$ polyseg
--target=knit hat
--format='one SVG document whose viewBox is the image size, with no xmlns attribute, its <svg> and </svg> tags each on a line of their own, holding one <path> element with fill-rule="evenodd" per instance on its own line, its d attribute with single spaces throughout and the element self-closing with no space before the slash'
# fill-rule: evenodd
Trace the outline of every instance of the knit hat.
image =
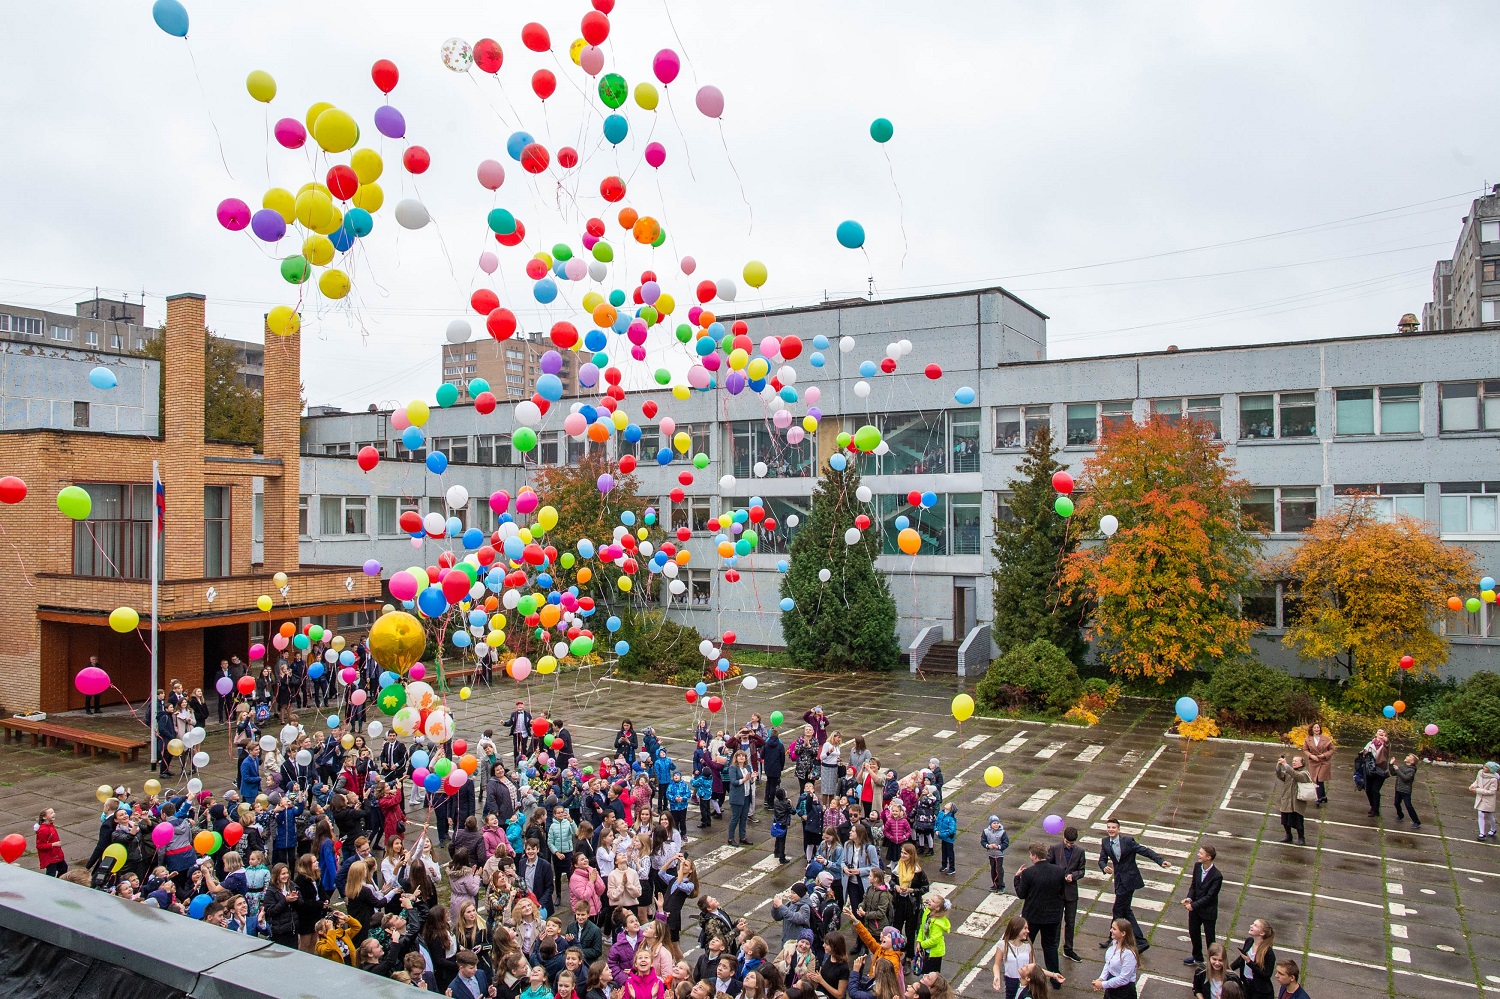
<svg viewBox="0 0 1500 999">
<path fill-rule="evenodd" d="M 995 823 L 1000 821 L 999 816 L 991 814 L 986 822 Z"/>
<path fill-rule="evenodd" d="M 822 887 L 831 887 L 834 882 L 834 877 L 832 873 L 825 870 L 818 874 L 816 880 L 818 885 Z"/>
<path fill-rule="evenodd" d="M 929 759 L 929 768 L 933 769 L 937 769 L 939 767 L 940 763 L 939 759 L 934 757 Z"/>
<path fill-rule="evenodd" d="M 1493 761 L 1489 761 L 1484 766 L 1492 773 L 1500 773 L 1500 764 Z"/>
<path fill-rule="evenodd" d="M 815 936 L 811 929 L 803 929 L 798 932 L 797 939 L 800 941 L 804 940 L 810 943 L 814 942 Z"/>
<path fill-rule="evenodd" d="M 808 886 L 804 883 L 799 881 L 793 884 L 790 889 L 791 892 L 799 897 L 802 897 L 806 895 L 808 891 Z"/>
</svg>

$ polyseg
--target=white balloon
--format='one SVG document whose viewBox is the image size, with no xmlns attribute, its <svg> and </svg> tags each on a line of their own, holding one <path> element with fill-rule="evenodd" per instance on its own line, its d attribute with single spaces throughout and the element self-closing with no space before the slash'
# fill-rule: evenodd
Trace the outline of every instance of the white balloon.
<svg viewBox="0 0 1500 999">
<path fill-rule="evenodd" d="M 1113 515 L 1105 514 L 1100 520 L 1100 531 L 1107 537 L 1112 537 L 1118 529 L 1119 525 L 1118 519 Z"/>
<path fill-rule="evenodd" d="M 426 226 L 430 220 L 430 214 L 422 203 L 414 199 L 404 199 L 397 204 L 394 211 L 397 222 L 403 227 L 412 230 L 417 230 Z"/>
<path fill-rule="evenodd" d="M 661 570 L 663 575 L 670 579 L 676 578 L 679 574 L 680 568 L 678 564 L 675 560 L 668 560 Z"/>
<path fill-rule="evenodd" d="M 888 442 L 882 439 L 872 453 L 876 455 L 883 455 L 889 452 L 890 448 Z"/>
<path fill-rule="evenodd" d="M 283 745 L 289 745 L 296 740 L 299 734 L 297 726 L 288 724 L 279 731 L 280 740 Z"/>
<path fill-rule="evenodd" d="M 737 294 L 737 287 L 733 280 L 726 278 L 716 281 L 717 296 L 724 301 L 734 301 Z"/>
<path fill-rule="evenodd" d="M 298 751 L 296 758 L 297 765 L 307 766 L 312 763 L 312 753 L 306 749 Z"/>
<path fill-rule="evenodd" d="M 899 360 L 902 355 L 902 349 L 899 342 L 893 342 L 887 345 L 886 351 L 887 357 L 893 360 Z"/>
<path fill-rule="evenodd" d="M 853 351 L 856 345 L 854 338 L 848 335 L 841 337 L 839 344 L 840 351 L 847 354 Z"/>
<path fill-rule="evenodd" d="M 465 507 L 469 500 L 469 492 L 462 484 L 455 484 L 446 491 L 446 501 L 449 508 L 455 510 Z"/>
<path fill-rule="evenodd" d="M 827 583 L 831 578 L 831 571 L 826 568 L 819 570 L 818 577 L 820 582 Z"/>
<path fill-rule="evenodd" d="M 856 491 L 856 497 L 859 502 L 865 503 L 869 503 L 873 495 L 872 491 L 868 486 L 861 484 Z"/>
<path fill-rule="evenodd" d="M 277 745 L 277 741 L 275 737 L 270 735 L 263 735 L 259 741 L 260 748 L 265 752 L 273 751 Z"/>
<path fill-rule="evenodd" d="M 674 595 L 680 595 L 685 592 L 686 587 L 684 582 L 679 579 L 674 579 L 669 584 L 669 590 Z"/>
<path fill-rule="evenodd" d="M 446 339 L 451 344 L 460 344 L 469 340 L 472 333 L 472 328 L 468 320 L 456 319 L 449 323 L 446 330 Z"/>
<path fill-rule="evenodd" d="M 206 739 L 206 732 L 204 728 L 195 726 L 190 730 L 189 735 L 192 740 L 191 745 L 195 746 L 200 744 Z"/>
<path fill-rule="evenodd" d="M 520 598 L 520 593 L 514 589 L 508 589 L 503 594 L 501 600 L 502 605 L 508 610 L 513 610 L 518 606 Z"/>
<path fill-rule="evenodd" d="M 542 416 L 540 409 L 535 402 L 528 399 L 517 404 L 515 408 L 515 418 L 520 425 L 534 428 L 540 423 Z"/>
<path fill-rule="evenodd" d="M 736 483 L 736 479 L 734 475 L 730 474 L 726 474 L 720 478 L 719 484 L 722 491 L 727 493 L 734 490 Z"/>
<path fill-rule="evenodd" d="M 329 664 L 333 664 L 338 661 L 339 653 L 332 649 L 327 649 L 324 654 L 324 660 Z"/>
<path fill-rule="evenodd" d="M 424 528 L 428 534 L 436 537 L 440 537 L 446 535 L 447 525 L 447 521 L 440 512 L 430 512 L 424 519 Z"/>
<path fill-rule="evenodd" d="M 189 780 L 187 785 L 187 789 L 190 795 L 195 796 L 201 793 L 203 785 L 201 780 L 195 777 Z"/>
<path fill-rule="evenodd" d="M 903 339 L 899 342 L 903 356 L 910 354 L 913 349 L 913 343 L 908 339 Z"/>
<path fill-rule="evenodd" d="M 379 738 L 383 733 L 384 727 L 380 721 L 371 721 L 367 728 L 367 732 L 370 738 Z"/>
<path fill-rule="evenodd" d="M 743 688 L 747 690 L 754 690 L 758 685 L 758 680 L 755 675 L 746 675 L 743 677 L 742 684 Z"/>
<path fill-rule="evenodd" d="M 605 263 L 596 260 L 589 263 L 588 271 L 591 279 L 597 282 L 603 282 L 608 275 L 608 269 Z"/>
<path fill-rule="evenodd" d="M 855 383 L 854 390 L 856 396 L 860 398 L 867 398 L 870 394 L 871 389 L 868 383 L 862 380 Z"/>
<path fill-rule="evenodd" d="M 800 522 L 800 517 L 796 514 L 791 514 L 786 519 L 786 524 L 788 528 L 796 527 Z"/>
<path fill-rule="evenodd" d="M 699 649 L 700 654 L 707 658 L 712 656 L 714 649 L 712 641 L 708 639 L 705 639 L 700 642 Z"/>
<path fill-rule="evenodd" d="M 779 369 L 778 376 L 783 385 L 790 385 L 795 384 L 797 375 L 795 368 L 789 365 L 784 365 Z"/>
<path fill-rule="evenodd" d="M 193 760 L 194 766 L 199 768 L 206 767 L 210 761 L 210 755 L 206 752 L 200 751 L 194 755 Z"/>
<path fill-rule="evenodd" d="M 553 649 L 554 656 L 559 659 L 565 658 L 569 653 L 569 646 L 567 642 L 559 642 L 554 644 Z"/>
<path fill-rule="evenodd" d="M 765 477 L 768 471 L 768 467 L 766 463 L 762 461 L 757 461 L 753 467 L 753 474 L 757 477 Z"/>
<path fill-rule="evenodd" d="M 859 529 L 851 526 L 844 534 L 844 539 L 847 545 L 851 546 L 858 543 L 861 537 L 861 533 Z"/>
</svg>

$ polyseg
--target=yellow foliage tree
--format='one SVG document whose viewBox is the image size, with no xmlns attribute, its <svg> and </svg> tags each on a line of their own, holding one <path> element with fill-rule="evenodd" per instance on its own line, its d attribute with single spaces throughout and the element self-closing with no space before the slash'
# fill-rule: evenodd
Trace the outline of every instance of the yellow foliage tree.
<svg viewBox="0 0 1500 999">
<path fill-rule="evenodd" d="M 1448 645 L 1435 629 L 1448 597 L 1476 575 L 1473 557 L 1466 549 L 1445 545 L 1426 522 L 1410 516 L 1381 521 L 1365 498 L 1355 497 L 1315 521 L 1295 550 L 1271 565 L 1272 570 L 1291 578 L 1300 590 L 1300 605 L 1282 641 L 1306 660 L 1317 662 L 1326 670 L 1343 668 L 1350 681 L 1350 696 L 1368 709 L 1379 709 L 1396 695 L 1391 680 L 1403 655 L 1413 655 L 1421 670 L 1435 669 L 1448 659 Z"/>
</svg>

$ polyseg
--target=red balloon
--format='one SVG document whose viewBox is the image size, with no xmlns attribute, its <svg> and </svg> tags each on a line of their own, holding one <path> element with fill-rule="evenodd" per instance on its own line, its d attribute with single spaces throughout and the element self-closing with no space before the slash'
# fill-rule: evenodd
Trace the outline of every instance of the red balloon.
<svg viewBox="0 0 1500 999">
<path fill-rule="evenodd" d="M 413 510 L 408 510 L 401 513 L 398 523 L 401 530 L 409 534 L 418 532 L 422 530 L 422 519 L 421 514 Z"/>
<path fill-rule="evenodd" d="M 527 276 L 534 280 L 539 280 L 547 275 L 548 269 L 547 265 L 539 258 L 533 257 L 527 261 L 525 268 Z"/>
<path fill-rule="evenodd" d="M 533 91 L 540 99 L 545 101 L 555 92 L 557 84 L 556 75 L 546 69 L 537 69 L 532 76 L 531 83 Z"/>
<path fill-rule="evenodd" d="M 560 167 L 564 169 L 571 169 L 577 165 L 579 161 L 579 156 L 577 152 L 573 147 L 566 146 L 559 149 L 557 156 L 557 161 Z"/>
<path fill-rule="evenodd" d="M 551 402 L 535 393 L 532 398 L 532 402 L 537 405 L 541 413 L 544 415 L 550 410 Z"/>
<path fill-rule="evenodd" d="M 591 46 L 599 46 L 608 38 L 610 31 L 610 22 L 606 15 L 596 10 L 588 12 L 583 16 L 580 27 L 580 34 Z"/>
<path fill-rule="evenodd" d="M 231 822 L 224 829 L 222 833 L 222 837 L 226 845 L 232 847 L 238 843 L 243 836 L 244 832 L 243 826 L 237 822 Z"/>
<path fill-rule="evenodd" d="M 721 698 L 716 695 L 707 697 L 706 704 L 711 713 L 717 713 L 723 707 L 723 702 Z"/>
<path fill-rule="evenodd" d="M 476 552 L 476 556 L 481 566 L 489 566 L 495 561 L 495 549 L 489 545 L 482 545 Z"/>
<path fill-rule="evenodd" d="M 678 480 L 683 486 L 692 485 L 694 478 L 692 471 L 684 470 L 678 474 Z"/>
<path fill-rule="evenodd" d="M 1071 475 L 1065 471 L 1057 471 L 1052 477 L 1052 484 L 1054 489 L 1059 493 L 1065 495 L 1071 494 L 1074 488 L 1074 481 Z"/>
<path fill-rule="evenodd" d="M 738 582 L 740 578 L 740 573 L 734 569 L 727 569 L 724 575 L 725 582 L 733 583 Z"/>
<path fill-rule="evenodd" d="M 861 514 L 855 518 L 854 522 L 855 526 L 861 530 L 868 529 L 871 523 L 870 519 L 867 515 Z"/>
<path fill-rule="evenodd" d="M 630 575 L 634 575 L 638 569 L 638 565 L 634 559 L 630 558 L 626 558 L 622 563 L 621 567 L 624 572 Z"/>
<path fill-rule="evenodd" d="M 13 863 L 23 855 L 26 849 L 26 839 L 20 834 L 12 833 L 0 840 L 0 859 L 8 864 Z"/>
<path fill-rule="evenodd" d="M 942 377 L 942 367 L 936 363 L 930 363 L 925 367 L 924 372 L 929 379 L 936 380 Z"/>
<path fill-rule="evenodd" d="M 532 722 L 531 726 L 534 737 L 540 738 L 548 732 L 550 728 L 550 722 L 543 718 L 535 718 Z"/>
<path fill-rule="evenodd" d="M 496 304 L 487 312 L 486 327 L 489 334 L 498 341 L 504 341 L 513 335 L 517 329 L 517 320 L 514 314 L 510 310 L 498 306 L 498 298 Z"/>
<path fill-rule="evenodd" d="M 908 493 L 907 499 L 908 505 L 913 507 L 920 506 L 921 502 L 921 493 L 918 491 L 913 491 Z"/>
<path fill-rule="evenodd" d="M 430 155 L 424 147 L 415 145 L 408 148 L 403 155 L 403 165 L 410 174 L 422 174 L 429 168 L 431 161 Z"/>
<path fill-rule="evenodd" d="M 685 700 L 689 704 L 693 704 L 697 701 L 698 697 L 696 689 L 689 688 L 684 691 Z"/>
<path fill-rule="evenodd" d="M 523 148 L 520 161 L 523 169 L 532 174 L 538 174 L 546 170 L 550 163 L 550 155 L 544 146 L 538 143 L 531 143 Z"/>
<path fill-rule="evenodd" d="M 734 631 L 725 631 L 722 636 L 722 640 L 724 644 L 733 644 L 736 640 L 737 636 Z"/>
<path fill-rule="evenodd" d="M 1400 667 L 1404 670 L 1408 670 L 1413 668 L 1415 664 L 1415 661 L 1413 657 L 1408 655 L 1409 656 L 1402 656 L 1400 660 Z"/>
<path fill-rule="evenodd" d="M 550 332 L 550 339 L 558 347 L 562 349 L 570 349 L 579 342 L 579 335 L 577 329 L 572 323 L 565 321 L 559 321 L 552 326 Z"/>
<path fill-rule="evenodd" d="M 342 201 L 347 201 L 353 197 L 359 186 L 359 180 L 353 169 L 349 165 L 340 164 L 329 169 L 326 176 L 326 185 L 335 198 Z"/>
<path fill-rule="evenodd" d="M 611 13 L 615 5 L 615 0 L 592 0 L 592 6 L 601 13 L 607 15 Z"/>
<path fill-rule="evenodd" d="M 389 94 L 396 86 L 399 80 L 399 72 L 397 67 L 392 61 L 385 59 L 380 59 L 373 64 L 371 73 L 373 82 L 382 93 Z"/>
<path fill-rule="evenodd" d="M 492 289 L 481 288 L 474 291 L 471 297 L 471 307 L 480 314 L 488 316 L 493 311 L 499 307 L 498 296 Z"/>
<path fill-rule="evenodd" d="M 497 73 L 503 64 L 503 51 L 499 43 L 489 38 L 482 38 L 475 43 L 472 48 L 475 65 L 484 72 L 491 74 Z"/>
<path fill-rule="evenodd" d="M 496 397 L 490 391 L 486 391 L 479 394 L 475 399 L 475 408 L 478 413 L 482 415 L 487 415 L 495 410 L 497 403 Z"/>
<path fill-rule="evenodd" d="M 236 687 L 239 693 L 244 696 L 248 696 L 254 693 L 255 689 L 255 680 L 253 676 L 246 675 L 240 677 L 236 683 Z"/>
<path fill-rule="evenodd" d="M 790 335 L 782 338 L 780 342 L 780 351 L 782 358 L 789 361 L 794 359 L 801 354 L 803 348 L 803 344 L 800 338 L 794 335 Z"/>
<path fill-rule="evenodd" d="M 377 466 L 380 458 L 379 453 L 373 446 L 367 445 L 360 449 L 357 458 L 359 466 L 363 471 L 368 472 Z"/>
<path fill-rule="evenodd" d="M 637 459 L 632 455 L 627 454 L 621 457 L 619 464 L 620 470 L 622 474 L 629 474 L 635 470 L 637 466 Z"/>
<path fill-rule="evenodd" d="M 451 569 L 457 562 L 456 556 L 451 552 L 441 552 L 438 558 L 438 566 L 443 569 Z"/>
<path fill-rule="evenodd" d="M 0 479 L 0 503 L 9 504 L 15 504 L 21 502 L 27 496 L 27 487 L 24 481 L 14 476 L 6 476 Z"/>
<path fill-rule="evenodd" d="M 612 203 L 617 203 L 624 198 L 626 191 L 625 183 L 620 177 L 611 175 L 603 179 L 600 184 L 600 193 L 605 200 Z"/>
<path fill-rule="evenodd" d="M 605 369 L 605 378 L 607 383 L 613 385 L 617 385 L 621 383 L 622 377 L 622 372 L 616 367 L 610 366 Z"/>
<path fill-rule="evenodd" d="M 642 412 L 644 417 L 648 419 L 656 418 L 658 410 L 658 406 L 654 401 L 648 399 L 642 403 Z"/>
<path fill-rule="evenodd" d="M 691 537 L 691 529 L 686 526 L 682 526 L 677 529 L 676 534 L 679 541 L 685 543 L 689 541 Z"/>
<path fill-rule="evenodd" d="M 685 497 L 685 491 L 681 488 L 673 488 L 669 494 L 669 498 L 675 503 L 680 503 L 684 501 Z"/>
<path fill-rule="evenodd" d="M 525 237 L 525 228 L 523 223 L 518 219 L 516 222 L 516 229 L 513 233 L 507 234 L 496 234 L 495 238 L 497 242 L 504 246 L 511 247 L 518 245 Z"/>
<path fill-rule="evenodd" d="M 764 522 L 766 531 L 775 531 L 777 528 L 777 522 L 775 518 L 767 517 Z"/>
<path fill-rule="evenodd" d="M 710 280 L 704 280 L 697 285 L 696 290 L 696 295 L 699 302 L 705 304 L 712 300 L 717 294 L 717 289 L 715 283 Z"/>
<path fill-rule="evenodd" d="M 466 573 L 455 570 L 449 570 L 442 580 L 442 591 L 450 603 L 456 603 L 467 595 L 472 585 Z"/>
<path fill-rule="evenodd" d="M 880 365 L 881 371 L 888 374 L 896 371 L 897 363 L 893 358 L 887 357 L 881 361 Z"/>
<path fill-rule="evenodd" d="M 523 44 L 533 52 L 544 52 L 549 50 L 551 46 L 549 33 L 545 27 L 535 22 L 530 22 L 522 27 L 521 37 Z"/>
<path fill-rule="evenodd" d="M 602 219 L 596 218 L 590 218 L 586 224 L 586 232 L 590 235 L 596 237 L 602 237 L 605 233 L 606 229 L 605 224 Z"/>
</svg>

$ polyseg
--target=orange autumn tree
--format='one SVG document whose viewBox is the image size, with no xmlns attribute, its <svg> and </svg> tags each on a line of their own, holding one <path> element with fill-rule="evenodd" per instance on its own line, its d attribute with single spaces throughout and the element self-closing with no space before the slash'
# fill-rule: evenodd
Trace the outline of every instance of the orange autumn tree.
<svg viewBox="0 0 1500 999">
<path fill-rule="evenodd" d="M 1084 537 L 1098 537 L 1099 518 L 1109 513 L 1120 521 L 1116 535 L 1072 554 L 1064 565 L 1062 584 L 1082 586 L 1096 608 L 1091 622 L 1097 655 L 1113 672 L 1125 677 L 1152 677 L 1162 682 L 1180 671 L 1207 668 L 1227 657 L 1248 655 L 1252 624 L 1241 617 L 1240 598 L 1251 584 L 1259 543 L 1240 526 L 1239 504 L 1248 493 L 1248 484 L 1237 476 L 1207 424 L 1195 421 L 1172 423 L 1155 416 L 1144 425 L 1130 421 L 1106 431 L 1101 447 L 1083 466 L 1082 497 L 1073 516 Z"/>
<path fill-rule="evenodd" d="M 1305 659 L 1347 670 L 1351 699 L 1374 711 L 1397 697 L 1392 681 L 1403 655 L 1413 655 L 1422 670 L 1432 670 L 1448 660 L 1448 644 L 1435 630 L 1448 598 L 1478 575 L 1472 554 L 1464 548 L 1445 545 L 1426 522 L 1406 515 L 1387 521 L 1376 517 L 1368 498 L 1354 498 L 1317 518 L 1295 550 L 1270 565 L 1273 573 L 1292 580 L 1300 592 L 1299 608 L 1282 641 Z"/>
</svg>

